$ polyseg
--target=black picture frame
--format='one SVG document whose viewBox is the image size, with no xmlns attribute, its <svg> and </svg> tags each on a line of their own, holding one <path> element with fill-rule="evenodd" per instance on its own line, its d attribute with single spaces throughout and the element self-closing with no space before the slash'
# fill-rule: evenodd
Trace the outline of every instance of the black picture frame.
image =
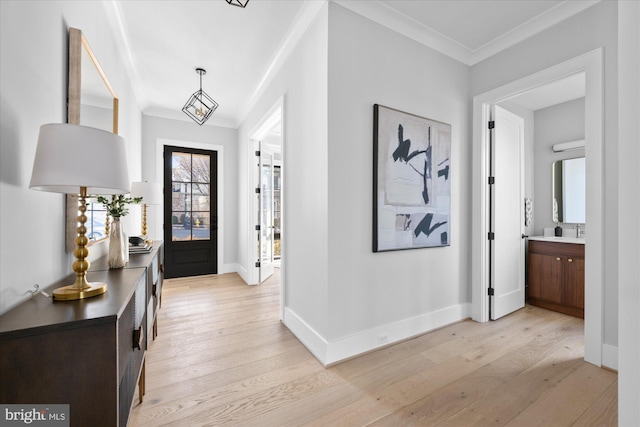
<svg viewBox="0 0 640 427">
<path fill-rule="evenodd" d="M 372 251 L 377 252 L 449 246 L 451 241 L 451 125 L 446 123 L 422 117 L 378 104 L 373 105 L 373 228 Z"/>
</svg>

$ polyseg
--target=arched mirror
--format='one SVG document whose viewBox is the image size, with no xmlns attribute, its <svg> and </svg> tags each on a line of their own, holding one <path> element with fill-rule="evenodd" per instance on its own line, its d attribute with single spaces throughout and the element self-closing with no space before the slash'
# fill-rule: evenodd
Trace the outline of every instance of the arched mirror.
<svg viewBox="0 0 640 427">
<path fill-rule="evenodd" d="M 113 132 L 118 134 L 118 98 L 84 35 L 81 30 L 74 28 L 69 28 L 69 75 L 68 98 L 68 123 L 89 126 Z M 107 223 L 106 214 L 101 205 L 92 203 L 88 206 L 87 215 L 87 235 L 92 243 L 107 238 L 105 227 Z M 75 249 L 74 240 L 77 234 L 78 196 L 68 194 L 66 204 L 66 249 L 68 253 Z M 79 153 L 84 161 L 92 162 L 91 153 Z"/>
</svg>

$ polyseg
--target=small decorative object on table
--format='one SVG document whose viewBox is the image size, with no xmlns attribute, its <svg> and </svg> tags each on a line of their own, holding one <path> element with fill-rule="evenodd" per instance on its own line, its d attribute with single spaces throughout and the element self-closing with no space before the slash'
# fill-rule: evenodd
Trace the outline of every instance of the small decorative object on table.
<svg viewBox="0 0 640 427">
<path fill-rule="evenodd" d="M 562 237 L 562 227 L 559 226 L 559 209 L 557 199 L 553 198 L 553 221 L 555 222 L 556 226 L 554 230 L 554 233 L 556 237 Z"/>
<path fill-rule="evenodd" d="M 109 198 L 102 196 L 98 196 L 98 202 L 103 204 L 108 215 L 113 218 L 113 222 L 110 233 L 109 242 L 108 262 L 109 268 L 115 269 L 119 268 L 123 268 L 128 260 L 129 250 L 128 246 L 128 241 L 123 232 L 121 227 L 120 218 L 127 215 L 129 212 L 127 205 L 134 203 L 136 204 L 142 202 L 142 197 L 131 198 L 121 195 L 114 195 Z"/>
</svg>

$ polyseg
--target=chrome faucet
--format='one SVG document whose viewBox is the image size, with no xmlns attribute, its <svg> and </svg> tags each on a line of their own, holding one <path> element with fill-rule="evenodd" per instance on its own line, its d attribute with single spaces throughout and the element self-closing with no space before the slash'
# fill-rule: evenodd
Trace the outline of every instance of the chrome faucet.
<svg viewBox="0 0 640 427">
<path fill-rule="evenodd" d="M 576 237 L 579 238 L 584 237 L 585 235 L 585 231 L 583 228 L 583 224 L 576 224 L 575 229 L 576 227 Z"/>
</svg>

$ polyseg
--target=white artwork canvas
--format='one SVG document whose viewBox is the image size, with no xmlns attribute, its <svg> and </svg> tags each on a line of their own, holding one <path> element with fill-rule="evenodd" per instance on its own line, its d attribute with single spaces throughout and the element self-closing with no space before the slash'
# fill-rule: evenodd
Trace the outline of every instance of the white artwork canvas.
<svg viewBox="0 0 640 427">
<path fill-rule="evenodd" d="M 374 213 L 373 252 L 405 249 L 446 246 L 450 245 L 450 229 L 451 125 L 406 113 L 376 104 L 374 108 Z"/>
</svg>

